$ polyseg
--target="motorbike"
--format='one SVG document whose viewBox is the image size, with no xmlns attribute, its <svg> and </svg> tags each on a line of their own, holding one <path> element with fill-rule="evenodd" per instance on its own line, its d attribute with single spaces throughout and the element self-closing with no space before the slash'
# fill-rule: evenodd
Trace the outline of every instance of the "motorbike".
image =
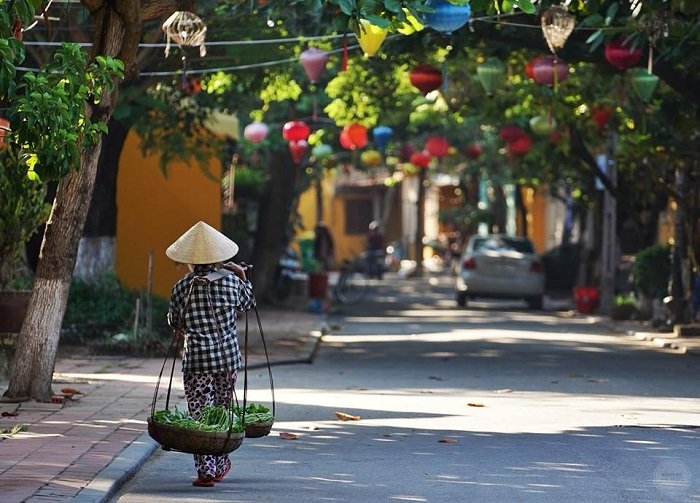
<svg viewBox="0 0 700 503">
<path fill-rule="evenodd" d="M 294 282 L 308 280 L 308 274 L 303 271 L 301 260 L 293 248 L 287 247 L 282 253 L 278 262 L 275 275 L 273 288 L 271 289 L 273 300 L 279 302 L 283 302 L 288 299 L 293 290 Z"/>
</svg>

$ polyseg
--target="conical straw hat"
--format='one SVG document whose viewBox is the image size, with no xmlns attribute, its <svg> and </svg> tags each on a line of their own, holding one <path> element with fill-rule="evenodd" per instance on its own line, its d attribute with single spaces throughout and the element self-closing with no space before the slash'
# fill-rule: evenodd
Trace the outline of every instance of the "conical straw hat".
<svg viewBox="0 0 700 503">
<path fill-rule="evenodd" d="M 167 248 L 166 255 L 171 259 L 177 262 L 189 264 L 211 264 L 224 261 L 236 255 L 239 249 L 238 245 L 223 234 L 206 223 L 199 221 Z"/>
</svg>

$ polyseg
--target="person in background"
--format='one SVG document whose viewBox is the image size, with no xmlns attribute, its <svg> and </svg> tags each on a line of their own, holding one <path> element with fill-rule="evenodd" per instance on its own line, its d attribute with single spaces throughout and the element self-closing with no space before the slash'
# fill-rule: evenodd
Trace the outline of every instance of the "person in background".
<svg viewBox="0 0 700 503">
<path fill-rule="evenodd" d="M 196 418 L 206 406 L 217 405 L 229 407 L 232 401 L 238 370 L 241 366 L 241 354 L 236 329 L 237 311 L 246 311 L 255 306 L 252 284 L 246 276 L 246 269 L 240 265 L 227 261 L 237 254 L 239 248 L 237 244 L 209 225 L 199 221 L 166 249 L 166 255 L 175 262 L 187 264 L 190 271 L 174 285 L 169 303 L 168 322 L 175 332 L 184 338 L 184 353 L 182 361 L 184 388 L 190 415 Z M 231 468 L 229 456 L 193 455 L 197 478 L 191 483 L 198 487 L 213 487 L 217 481 L 221 481 Z"/>
<path fill-rule="evenodd" d="M 334 261 L 334 242 L 331 233 L 327 226 L 323 221 L 319 221 L 315 228 L 314 239 L 314 257 L 320 264 L 323 271 L 329 270 Z"/>
<path fill-rule="evenodd" d="M 368 228 L 366 254 L 368 275 L 371 278 L 375 278 L 382 279 L 384 271 L 384 264 L 386 249 L 385 239 L 377 221 L 371 221 Z"/>
</svg>

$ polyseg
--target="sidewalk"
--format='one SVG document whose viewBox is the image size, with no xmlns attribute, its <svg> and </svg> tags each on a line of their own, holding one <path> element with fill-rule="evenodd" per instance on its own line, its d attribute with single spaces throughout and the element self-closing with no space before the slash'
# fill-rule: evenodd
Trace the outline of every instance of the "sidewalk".
<svg viewBox="0 0 700 503">
<path fill-rule="evenodd" d="M 165 359 L 115 356 L 76 356 L 60 358 L 56 363 L 53 392 L 67 394 L 64 403 L 0 403 L 0 499 L 3 503 L 76 501 L 81 503 L 104 502 L 113 496 L 125 480 L 142 465 L 159 446 L 147 434 L 146 418 L 149 414 L 157 378 Z M 297 310 L 283 310 L 262 306 L 260 312 L 270 363 L 274 365 L 289 363 L 310 363 L 325 328 L 324 316 Z M 248 368 L 266 367 L 265 352 L 253 317 L 251 316 L 248 355 Z M 179 362 L 175 368 L 174 390 L 176 404 L 184 400 Z M 169 368 L 164 373 L 165 387 L 169 378 Z M 69 387 L 82 393 L 70 396 Z M 0 381 L 0 389 L 5 390 L 8 384 Z M 243 327 L 238 328 L 243 346 Z"/>
</svg>

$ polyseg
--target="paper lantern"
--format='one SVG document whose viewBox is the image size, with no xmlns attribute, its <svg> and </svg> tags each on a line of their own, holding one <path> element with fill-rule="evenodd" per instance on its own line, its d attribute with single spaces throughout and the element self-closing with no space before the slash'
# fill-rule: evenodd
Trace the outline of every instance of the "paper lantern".
<svg viewBox="0 0 700 503">
<path fill-rule="evenodd" d="M 448 35 L 464 26 L 469 21 L 471 14 L 471 9 L 469 4 L 459 5 L 455 5 L 445 0 L 431 0 L 427 3 L 427 7 L 432 8 L 435 12 L 423 14 L 423 23 L 427 26 L 447 35 Z"/>
<path fill-rule="evenodd" d="M 359 23 L 358 31 L 356 34 L 360 46 L 366 55 L 370 57 L 376 54 L 388 33 L 388 29 L 377 26 L 362 18 Z"/>
<path fill-rule="evenodd" d="M 361 163 L 367 167 L 371 168 L 380 166 L 382 163 L 382 155 L 379 151 L 375 150 L 367 150 L 361 154 L 360 159 Z"/>
<path fill-rule="evenodd" d="M 399 24 L 397 31 L 398 32 L 404 35 L 410 35 L 416 32 L 421 31 L 424 27 L 406 8 L 402 8 L 406 17 L 406 21 Z"/>
<path fill-rule="evenodd" d="M 7 143 L 5 142 L 5 138 L 6 134 L 10 131 L 10 122 L 4 118 L 0 118 L 0 149 L 4 149 L 7 147 Z"/>
<path fill-rule="evenodd" d="M 560 6 L 553 6 L 545 10 L 541 18 L 541 26 L 544 37 L 551 51 L 554 53 L 559 49 L 563 48 L 565 44 L 572 32 L 575 26 L 575 17 L 569 13 L 566 9 Z"/>
<path fill-rule="evenodd" d="M 410 163 L 417 167 L 425 169 L 428 168 L 431 161 L 431 155 L 425 152 L 414 152 L 410 158 Z"/>
<path fill-rule="evenodd" d="M 641 50 L 633 47 L 631 43 L 625 44 L 624 37 L 617 37 L 605 45 L 604 52 L 604 56 L 608 62 L 620 70 L 624 70 L 637 65 L 641 58 Z"/>
<path fill-rule="evenodd" d="M 399 158 L 401 162 L 410 162 L 410 158 L 417 150 L 410 144 L 405 144 L 401 146 L 399 153 Z"/>
<path fill-rule="evenodd" d="M 526 134 L 521 128 L 516 125 L 507 125 L 502 127 L 499 131 L 499 136 L 503 141 L 507 143 L 511 143 L 518 139 Z"/>
<path fill-rule="evenodd" d="M 425 146 L 425 150 L 431 155 L 435 157 L 440 158 L 448 155 L 450 146 L 448 141 L 444 138 L 439 136 L 432 136 L 427 139 Z"/>
<path fill-rule="evenodd" d="M 524 155 L 528 153 L 532 145 L 532 141 L 530 137 L 524 132 L 523 135 L 512 142 L 507 144 L 507 149 L 510 154 L 515 155 Z"/>
<path fill-rule="evenodd" d="M 239 121 L 236 115 L 218 110 L 213 112 L 203 121 L 203 125 L 210 131 L 215 134 L 237 141 L 239 140 Z"/>
<path fill-rule="evenodd" d="M 553 86 L 564 81 L 568 75 L 568 64 L 560 59 L 553 56 L 544 56 L 534 64 L 533 71 L 533 75 L 534 79 L 537 83 L 549 86 Z"/>
<path fill-rule="evenodd" d="M 491 97 L 495 91 L 503 82 L 505 74 L 505 68 L 502 62 L 498 58 L 492 57 L 487 60 L 483 63 L 477 66 L 477 76 L 487 94 Z"/>
<path fill-rule="evenodd" d="M 535 135 L 544 137 L 545 136 L 549 136 L 554 130 L 556 126 L 556 122 L 553 118 L 541 115 L 530 118 L 529 124 L 530 128 Z"/>
<path fill-rule="evenodd" d="M 306 141 L 310 134 L 310 128 L 305 122 L 301 121 L 290 121 L 285 123 L 282 130 L 282 134 L 284 139 L 290 142 Z"/>
<path fill-rule="evenodd" d="M 317 161 L 321 162 L 329 158 L 333 154 L 333 150 L 331 146 L 326 144 L 318 144 L 312 148 L 311 152 Z"/>
<path fill-rule="evenodd" d="M 198 46 L 200 57 L 206 56 L 205 40 L 207 31 L 206 25 L 202 19 L 193 13 L 188 11 L 176 11 L 162 24 L 161 28 L 166 36 L 166 40 L 165 57 L 169 55 L 171 40 L 181 47 L 188 46 Z"/>
<path fill-rule="evenodd" d="M 644 102 L 649 102 L 659 82 L 659 77 L 649 72 L 645 69 L 639 68 L 632 76 L 632 87 L 639 98 Z"/>
<path fill-rule="evenodd" d="M 325 71 L 329 56 L 326 51 L 314 47 L 310 47 L 302 52 L 299 59 L 304 70 L 311 83 L 316 83 L 323 73 Z"/>
<path fill-rule="evenodd" d="M 269 132 L 269 129 L 267 125 L 263 123 L 258 121 L 254 121 L 246 126 L 244 129 L 244 137 L 252 143 L 256 144 L 260 143 L 265 140 Z"/>
<path fill-rule="evenodd" d="M 387 126 L 377 126 L 372 130 L 374 142 L 376 146 L 380 151 L 384 150 L 391 139 L 393 135 L 393 129 Z"/>
<path fill-rule="evenodd" d="M 409 74 L 410 81 L 413 86 L 417 88 L 425 95 L 439 88 L 442 83 L 442 72 L 431 64 L 421 64 L 412 69 Z"/>
<path fill-rule="evenodd" d="M 603 130 L 608 123 L 612 114 L 612 108 L 608 105 L 601 105 L 599 106 L 594 106 L 591 111 L 591 117 L 594 122 L 599 130 Z"/>
<path fill-rule="evenodd" d="M 289 147 L 290 153 L 295 164 L 300 164 L 306 154 L 308 150 L 308 144 L 304 139 L 299 141 L 289 141 Z"/>
<path fill-rule="evenodd" d="M 352 123 L 345 126 L 341 132 L 341 145 L 345 148 L 351 150 L 362 149 L 367 145 L 368 137 L 366 127 L 358 123 Z"/>
<path fill-rule="evenodd" d="M 466 148 L 466 152 L 467 156 L 473 160 L 477 159 L 482 155 L 483 151 L 483 147 L 479 144 L 471 144 Z"/>
<path fill-rule="evenodd" d="M 533 81 L 535 80 L 534 75 L 534 66 L 541 60 L 547 56 L 538 56 L 529 60 L 525 67 L 525 73 L 528 78 Z"/>
</svg>

